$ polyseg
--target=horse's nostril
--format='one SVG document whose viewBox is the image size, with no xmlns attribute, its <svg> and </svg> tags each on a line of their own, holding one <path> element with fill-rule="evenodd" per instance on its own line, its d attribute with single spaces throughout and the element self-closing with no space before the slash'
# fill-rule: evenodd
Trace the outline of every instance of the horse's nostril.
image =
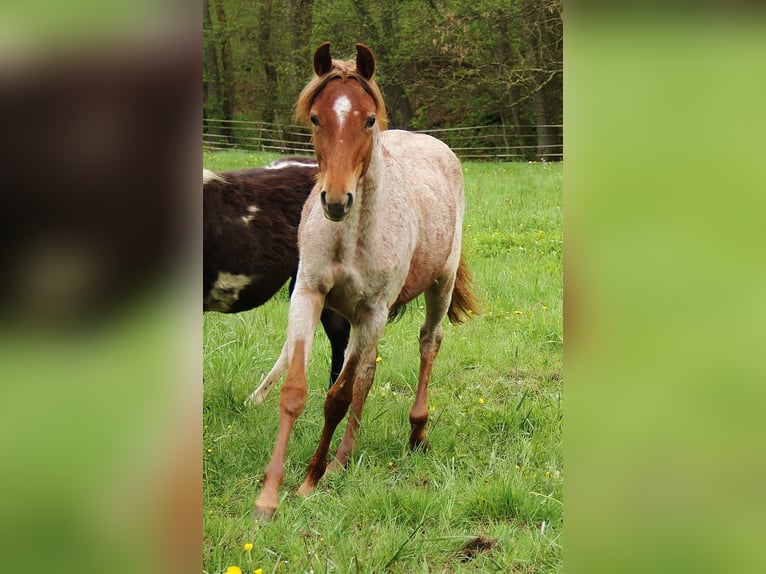
<svg viewBox="0 0 766 574">
<path fill-rule="evenodd" d="M 327 193 L 326 191 L 322 191 L 320 194 L 320 197 L 322 205 L 326 207 L 327 203 L 326 197 Z"/>
<path fill-rule="evenodd" d="M 347 193 L 347 200 L 345 208 L 346 213 L 350 210 L 353 203 L 353 196 L 351 193 Z"/>
</svg>

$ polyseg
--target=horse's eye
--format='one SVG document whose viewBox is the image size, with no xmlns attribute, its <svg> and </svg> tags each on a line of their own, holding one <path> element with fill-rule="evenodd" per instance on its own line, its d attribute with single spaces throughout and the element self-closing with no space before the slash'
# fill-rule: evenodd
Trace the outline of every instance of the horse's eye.
<svg viewBox="0 0 766 574">
<path fill-rule="evenodd" d="M 310 120 L 313 125 L 318 127 L 320 124 L 318 116 L 315 114 L 311 114 L 310 116 Z"/>
<path fill-rule="evenodd" d="M 376 117 L 374 116 L 370 116 L 367 120 L 365 124 L 365 128 L 367 129 L 371 129 L 374 125 L 376 121 Z"/>
</svg>

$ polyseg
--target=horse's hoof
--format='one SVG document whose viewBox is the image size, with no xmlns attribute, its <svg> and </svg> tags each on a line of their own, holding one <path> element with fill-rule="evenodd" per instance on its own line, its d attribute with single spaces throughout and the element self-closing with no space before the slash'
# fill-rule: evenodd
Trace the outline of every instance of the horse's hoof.
<svg viewBox="0 0 766 574">
<path fill-rule="evenodd" d="M 262 404 L 265 400 L 265 396 L 257 391 L 255 391 L 245 400 L 244 405 L 246 407 L 254 405 Z"/>
<path fill-rule="evenodd" d="M 268 508 L 256 506 L 253 512 L 251 517 L 254 522 L 269 522 L 272 518 L 276 512 L 276 508 Z"/>
<path fill-rule="evenodd" d="M 427 452 L 430 448 L 430 442 L 426 439 L 418 440 L 414 440 L 410 439 L 410 447 L 411 451 L 416 452 Z"/>
<path fill-rule="evenodd" d="M 344 471 L 347 465 L 343 464 L 336 459 L 330 462 L 328 466 L 326 472 L 328 473 L 335 472 L 339 472 Z"/>
<path fill-rule="evenodd" d="M 301 497 L 305 497 L 313 493 L 315 489 L 316 485 L 312 484 L 307 481 L 303 481 L 305 482 L 299 487 L 298 492 Z"/>
</svg>

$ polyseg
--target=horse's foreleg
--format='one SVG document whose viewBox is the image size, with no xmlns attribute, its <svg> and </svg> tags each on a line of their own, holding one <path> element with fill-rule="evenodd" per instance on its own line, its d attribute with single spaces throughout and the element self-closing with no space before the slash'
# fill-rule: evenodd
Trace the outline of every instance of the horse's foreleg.
<svg viewBox="0 0 766 574">
<path fill-rule="evenodd" d="M 284 462 L 289 437 L 295 422 L 304 408 L 307 394 L 306 367 L 310 356 L 314 333 L 319 319 L 324 297 L 318 293 L 309 292 L 295 295 L 291 302 L 288 320 L 288 373 L 280 393 L 279 414 L 279 425 L 275 446 L 264 476 L 263 488 L 256 502 L 253 517 L 268 520 L 278 508 L 278 490 L 284 476 Z"/>
<path fill-rule="evenodd" d="M 376 366 L 377 348 L 375 348 L 362 363 L 355 387 L 351 404 L 351 412 L 344 435 L 339 445 L 335 458 L 328 467 L 328 471 L 340 470 L 345 467 L 355 448 L 356 438 L 361 424 L 362 412 L 368 394 L 374 380 Z"/>
<path fill-rule="evenodd" d="M 325 422 L 318 447 L 309 464 L 306 478 L 299 490 L 300 494 L 306 495 L 313 491 L 318 481 L 324 474 L 327 467 L 327 457 L 332 437 L 340 421 L 344 418 L 353 399 L 358 395 L 361 402 L 358 407 L 359 415 L 367 393 L 358 390 L 357 385 L 360 375 L 359 369 L 365 367 L 370 355 L 374 353 L 379 338 L 385 326 L 387 317 L 386 308 L 381 313 L 371 314 L 366 321 L 362 321 L 353 329 L 343 368 L 338 379 L 328 392 L 324 408 Z"/>
<path fill-rule="evenodd" d="M 318 481 L 325 474 L 329 445 L 335 430 L 347 411 L 352 399 L 354 374 L 358 361 L 358 355 L 354 353 L 349 353 L 343 368 L 338 378 L 328 392 L 324 406 L 324 415 L 325 421 L 317 449 L 309 464 L 306 477 L 299 489 L 300 495 L 305 496 L 313 491 Z"/>
<path fill-rule="evenodd" d="M 246 406 L 248 403 L 261 404 L 285 371 L 287 367 L 288 348 L 286 343 L 283 347 L 278 359 L 270 371 L 260 384 L 245 402 Z"/>
</svg>

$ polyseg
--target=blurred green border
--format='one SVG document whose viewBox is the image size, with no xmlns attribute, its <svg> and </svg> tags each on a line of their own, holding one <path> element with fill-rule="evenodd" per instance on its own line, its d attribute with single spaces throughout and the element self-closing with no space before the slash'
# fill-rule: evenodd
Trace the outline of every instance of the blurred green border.
<svg viewBox="0 0 766 574">
<path fill-rule="evenodd" d="M 565 31 L 565 341 L 568 404 L 565 422 L 566 495 L 565 562 L 566 572 L 766 572 L 766 560 L 762 551 L 764 498 L 763 419 L 760 411 L 766 395 L 762 326 L 766 317 L 765 212 L 766 204 L 766 147 L 762 140 L 766 125 L 766 28 L 759 14 L 741 15 L 722 9 L 704 14 L 689 9 L 681 16 L 635 13 L 609 17 L 580 13 L 567 7 Z"/>
</svg>

